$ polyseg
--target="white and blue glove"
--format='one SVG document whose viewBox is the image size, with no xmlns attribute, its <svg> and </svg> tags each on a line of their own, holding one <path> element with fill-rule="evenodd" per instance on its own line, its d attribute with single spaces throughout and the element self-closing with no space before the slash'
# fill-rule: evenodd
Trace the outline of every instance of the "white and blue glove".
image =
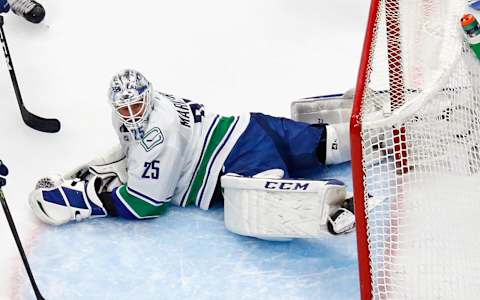
<svg viewBox="0 0 480 300">
<path fill-rule="evenodd" d="M 39 180 L 36 185 L 35 190 L 30 194 L 29 199 L 30 206 L 37 217 L 44 222 L 53 225 L 60 225 L 72 221 L 80 221 L 88 218 L 101 217 L 109 215 L 116 216 L 117 214 L 116 209 L 112 203 L 111 193 L 113 189 L 125 183 L 127 177 L 126 162 L 126 158 L 122 152 L 118 149 L 107 154 L 84 165 L 78 167 L 62 176 L 58 175 L 46 177 Z"/>
<path fill-rule="evenodd" d="M 30 194 L 29 199 L 30 206 L 37 217 L 44 222 L 53 225 L 59 225 L 67 223 L 71 221 L 80 221 L 89 218 L 107 216 L 107 212 L 100 199 L 99 194 L 103 188 L 102 179 L 96 176 L 86 181 L 78 179 L 64 179 L 60 176 L 48 177 L 43 178 L 38 181 L 34 191 Z"/>
</svg>

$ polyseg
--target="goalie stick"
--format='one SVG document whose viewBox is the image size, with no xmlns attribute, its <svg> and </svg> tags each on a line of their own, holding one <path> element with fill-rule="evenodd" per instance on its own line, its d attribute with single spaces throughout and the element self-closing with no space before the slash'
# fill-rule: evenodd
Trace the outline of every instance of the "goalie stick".
<svg viewBox="0 0 480 300">
<path fill-rule="evenodd" d="M 36 130 L 44 132 L 53 133 L 58 132 L 61 126 L 59 120 L 55 119 L 48 119 L 40 117 L 28 111 L 23 102 L 17 80 L 13 66 L 12 60 L 10 55 L 3 28 L 4 21 L 2 16 L 0 14 L 0 38 L 5 56 L 11 79 L 17 100 L 22 117 L 22 118 L 26 125 Z"/>
<path fill-rule="evenodd" d="M 4 180 L 0 180 L 0 200 L 6 217 L 21 257 L 29 278 L 35 295 L 37 300 L 44 300 L 44 299 L 39 290 L 37 286 L 30 267 L 17 231 L 11 214 L 9 209 L 1 187 L 7 182 L 3 179 Z M 8 175 L 8 170 L 0 159 L 0 175 L 4 176 Z"/>
</svg>

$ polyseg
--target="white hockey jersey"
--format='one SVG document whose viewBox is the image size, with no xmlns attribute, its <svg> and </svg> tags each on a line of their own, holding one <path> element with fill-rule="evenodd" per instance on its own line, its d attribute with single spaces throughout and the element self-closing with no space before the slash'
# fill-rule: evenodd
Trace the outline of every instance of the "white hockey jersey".
<svg viewBox="0 0 480 300">
<path fill-rule="evenodd" d="M 189 204 L 194 204 L 205 210 L 209 207 L 216 183 L 224 162 L 234 145 L 249 124 L 249 114 L 232 117 L 226 117 L 205 112 L 202 105 L 188 100 L 157 92 L 154 95 L 154 107 L 149 117 L 148 124 L 144 131 L 144 137 L 140 140 L 134 140 L 131 135 L 117 118 L 113 116 L 113 123 L 119 137 L 123 150 L 127 155 L 128 177 L 126 186 L 119 188 L 117 194 L 128 210 L 138 218 L 154 216 L 144 212 L 146 205 L 158 206 L 168 202 L 181 206 Z"/>
</svg>

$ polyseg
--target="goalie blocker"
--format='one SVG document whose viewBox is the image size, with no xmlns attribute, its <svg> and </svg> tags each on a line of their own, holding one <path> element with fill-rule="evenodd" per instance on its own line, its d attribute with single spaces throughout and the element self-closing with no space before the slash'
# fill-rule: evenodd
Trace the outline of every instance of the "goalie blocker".
<svg viewBox="0 0 480 300">
<path fill-rule="evenodd" d="M 221 182 L 224 199 L 224 219 L 227 230 L 237 234 L 269 240 L 288 240 L 294 238 L 314 238 L 324 236 L 329 232 L 333 234 L 345 233 L 351 231 L 354 227 L 355 221 L 353 213 L 353 199 L 346 199 L 347 195 L 345 184 L 338 180 L 305 180 L 244 177 L 234 174 L 228 174 L 221 177 Z"/>
</svg>

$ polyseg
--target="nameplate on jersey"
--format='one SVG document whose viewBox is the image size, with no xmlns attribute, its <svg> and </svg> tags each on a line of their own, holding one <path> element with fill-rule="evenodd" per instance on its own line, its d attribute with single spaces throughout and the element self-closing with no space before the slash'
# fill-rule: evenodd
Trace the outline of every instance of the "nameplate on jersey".
<svg viewBox="0 0 480 300">
<path fill-rule="evenodd" d="M 151 129 L 144 135 L 144 136 L 141 142 L 142 147 L 148 152 L 150 151 L 158 145 L 164 142 L 164 137 L 159 127 L 155 127 Z"/>
</svg>

